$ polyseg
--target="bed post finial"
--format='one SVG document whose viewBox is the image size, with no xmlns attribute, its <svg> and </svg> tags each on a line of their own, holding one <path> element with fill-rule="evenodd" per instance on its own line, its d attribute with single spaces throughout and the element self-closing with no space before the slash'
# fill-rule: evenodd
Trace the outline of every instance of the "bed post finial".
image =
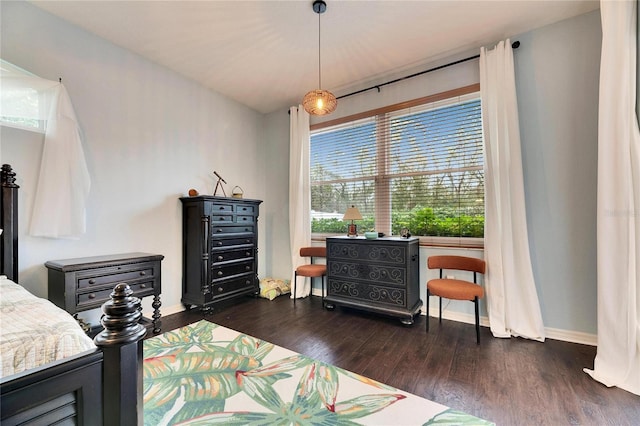
<svg viewBox="0 0 640 426">
<path fill-rule="evenodd" d="M 119 283 L 114 289 L 110 295 L 111 299 L 103 304 L 102 307 L 104 314 L 101 320 L 104 330 L 94 338 L 95 343 L 100 346 L 108 346 L 139 341 L 146 333 L 146 328 L 138 322 L 142 315 L 140 307 L 141 303 L 139 298 L 130 296 L 134 293 L 126 283 Z"/>
<path fill-rule="evenodd" d="M 146 335 L 146 328 L 138 322 L 142 315 L 140 299 L 132 296 L 133 292 L 126 283 L 121 283 L 116 286 L 111 294 L 111 300 L 103 304 L 102 308 L 104 315 L 101 322 L 105 329 L 93 339 L 96 344 L 103 349 L 105 370 L 103 371 L 104 385 L 103 399 L 104 403 L 104 425 L 135 426 L 143 420 L 143 356 L 142 345 L 139 341 Z"/>
</svg>

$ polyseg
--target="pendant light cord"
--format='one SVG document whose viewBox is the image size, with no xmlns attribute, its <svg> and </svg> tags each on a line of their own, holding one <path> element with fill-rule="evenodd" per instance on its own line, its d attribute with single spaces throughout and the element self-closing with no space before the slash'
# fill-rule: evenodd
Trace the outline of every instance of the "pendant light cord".
<svg viewBox="0 0 640 426">
<path fill-rule="evenodd" d="M 319 85 L 318 89 L 322 89 L 321 78 L 321 12 L 318 12 L 318 63 Z"/>
</svg>

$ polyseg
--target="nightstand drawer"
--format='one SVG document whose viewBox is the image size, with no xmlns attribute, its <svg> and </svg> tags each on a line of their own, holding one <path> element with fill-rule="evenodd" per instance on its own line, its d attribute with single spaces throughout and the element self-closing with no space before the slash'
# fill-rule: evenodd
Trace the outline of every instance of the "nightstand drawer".
<svg viewBox="0 0 640 426">
<path fill-rule="evenodd" d="M 108 301 L 113 288 L 107 288 L 96 291 L 77 294 L 77 307 L 80 308 L 95 306 L 101 306 L 104 302 Z M 154 288 L 154 281 L 148 281 L 146 282 L 140 282 L 133 284 L 128 283 L 135 297 L 140 297 L 153 294 Z"/>
<path fill-rule="evenodd" d="M 147 265 L 138 265 L 132 270 L 122 271 L 123 267 L 115 268 L 101 268 L 80 273 L 78 275 L 77 287 L 81 290 L 87 289 L 91 287 L 97 287 L 111 284 L 112 287 L 121 282 L 127 282 L 129 285 L 131 281 L 142 279 L 154 278 L 154 269 L 151 264 Z"/>
</svg>

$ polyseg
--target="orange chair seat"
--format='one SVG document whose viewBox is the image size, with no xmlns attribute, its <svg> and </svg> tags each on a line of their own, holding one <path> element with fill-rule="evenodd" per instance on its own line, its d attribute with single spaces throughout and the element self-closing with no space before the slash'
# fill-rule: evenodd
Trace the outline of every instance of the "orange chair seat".
<svg viewBox="0 0 640 426">
<path fill-rule="evenodd" d="M 301 276 L 310 277 L 320 277 L 326 274 L 326 265 L 320 264 L 308 264 L 300 266 L 296 270 L 296 274 Z"/>
<path fill-rule="evenodd" d="M 483 287 L 468 281 L 452 279 L 434 279 L 427 282 L 427 287 L 432 295 L 457 300 L 474 300 L 475 297 L 482 298 L 484 294 Z"/>
</svg>

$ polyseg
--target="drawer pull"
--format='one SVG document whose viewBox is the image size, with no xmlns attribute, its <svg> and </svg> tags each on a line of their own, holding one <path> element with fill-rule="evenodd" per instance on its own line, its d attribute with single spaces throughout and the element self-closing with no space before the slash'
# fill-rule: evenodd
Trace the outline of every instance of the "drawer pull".
<svg viewBox="0 0 640 426">
<path fill-rule="evenodd" d="M 251 230 L 249 228 L 245 228 L 245 232 L 249 232 Z"/>
<path fill-rule="evenodd" d="M 246 217 L 241 220 L 245 221 L 247 220 L 247 219 Z"/>
<path fill-rule="evenodd" d="M 219 240 L 216 244 L 218 245 L 216 246 L 221 246 L 224 244 L 220 241 Z"/>
<path fill-rule="evenodd" d="M 96 297 L 96 295 L 92 293 L 88 295 L 88 298 L 91 299 L 95 299 Z"/>
<path fill-rule="evenodd" d="M 218 287 L 218 291 L 221 292 L 225 291 L 224 290 L 222 287 Z"/>
<path fill-rule="evenodd" d="M 95 279 L 91 279 L 87 282 L 90 284 L 94 284 L 95 283 Z"/>
<path fill-rule="evenodd" d="M 217 275 L 220 276 L 224 275 L 223 274 L 223 272 L 222 271 L 218 271 Z"/>
<path fill-rule="evenodd" d="M 247 265 L 245 268 L 245 270 L 250 271 L 251 270 L 251 266 Z"/>
<path fill-rule="evenodd" d="M 148 286 L 145 284 L 141 284 L 140 287 L 142 289 L 144 289 Z"/>
<path fill-rule="evenodd" d="M 251 283 L 251 281 L 250 280 L 246 280 L 245 283 L 245 284 L 250 285 Z"/>
<path fill-rule="evenodd" d="M 220 228 L 217 228 L 216 231 L 217 233 L 221 233 L 224 231 Z"/>
<path fill-rule="evenodd" d="M 245 207 L 242 208 L 243 211 L 247 211 L 247 208 Z"/>
<path fill-rule="evenodd" d="M 224 206 L 220 206 L 219 209 L 220 210 L 224 210 L 225 209 Z"/>
<path fill-rule="evenodd" d="M 217 257 L 218 262 L 219 261 L 221 261 L 225 258 L 224 257 L 220 255 L 220 256 Z"/>
<path fill-rule="evenodd" d="M 244 254 L 248 257 L 251 256 L 251 252 L 248 251 Z"/>
<path fill-rule="evenodd" d="M 226 219 L 224 217 L 220 217 L 219 220 L 219 221 L 223 221 Z"/>
<path fill-rule="evenodd" d="M 248 239 L 247 238 L 246 243 L 251 243 L 251 241 L 252 240 Z"/>
<path fill-rule="evenodd" d="M 147 275 L 146 274 L 146 272 L 144 271 L 140 271 L 140 275 L 143 276 Z"/>
</svg>

